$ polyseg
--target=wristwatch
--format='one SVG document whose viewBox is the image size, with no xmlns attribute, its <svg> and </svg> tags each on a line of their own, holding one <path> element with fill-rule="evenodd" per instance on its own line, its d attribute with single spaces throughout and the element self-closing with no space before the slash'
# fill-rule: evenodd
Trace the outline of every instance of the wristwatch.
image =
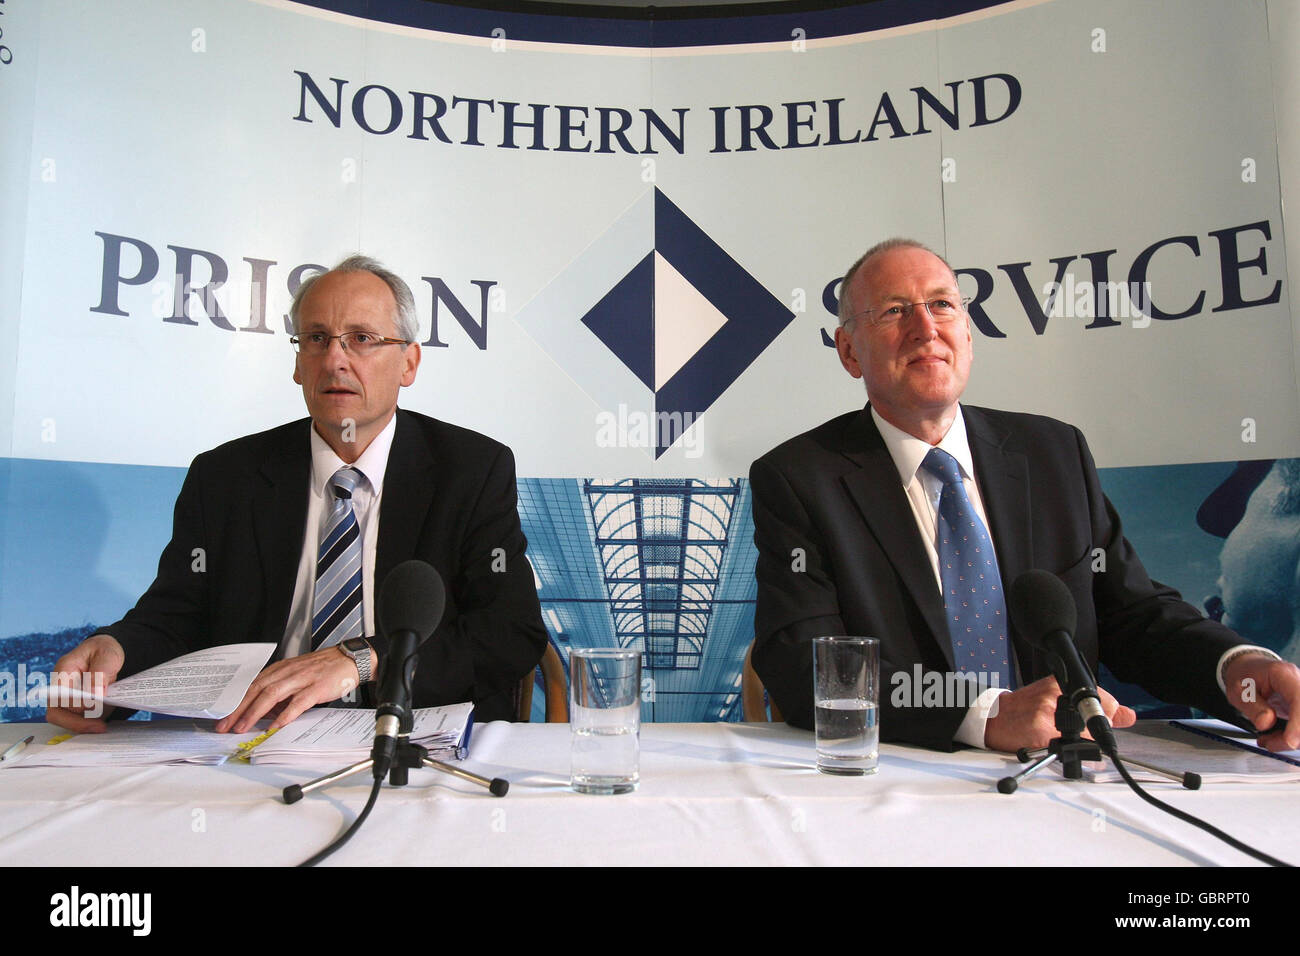
<svg viewBox="0 0 1300 956">
<path fill-rule="evenodd" d="M 358 673 L 358 680 L 360 684 L 368 683 L 372 679 L 371 668 L 371 645 L 365 638 L 358 637 L 345 640 L 338 644 L 339 649 L 355 663 Z"/>
</svg>

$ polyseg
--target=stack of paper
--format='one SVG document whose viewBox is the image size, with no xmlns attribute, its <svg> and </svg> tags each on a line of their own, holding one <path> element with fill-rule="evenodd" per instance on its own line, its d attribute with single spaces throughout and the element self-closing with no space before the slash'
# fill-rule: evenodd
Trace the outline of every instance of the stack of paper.
<svg viewBox="0 0 1300 956">
<path fill-rule="evenodd" d="M 110 722 L 107 733 L 78 735 L 67 738 L 55 738 L 50 744 L 29 746 L 15 764 L 15 768 L 52 767 L 145 766 L 176 764 L 218 765 L 235 755 L 240 744 L 255 739 L 259 732 L 221 735 L 211 730 L 215 721 L 178 719 L 148 722 L 130 721 Z"/>
<path fill-rule="evenodd" d="M 301 716 L 291 724 L 251 749 L 250 762 L 261 765 L 328 767 L 345 765 L 366 759 L 370 755 L 375 729 L 375 710 L 318 708 Z M 462 757 L 467 741 L 467 730 L 473 706 L 470 702 L 415 710 L 411 741 L 427 748 L 435 759 Z"/>
<path fill-rule="evenodd" d="M 216 734 L 213 720 L 110 721 L 107 733 L 54 738 L 50 744 L 29 746 L 19 757 L 5 763 L 4 768 L 128 766 L 149 766 L 173 764 L 219 765 L 236 756 L 257 764 L 335 768 L 368 759 L 374 739 L 375 711 L 371 709 L 315 708 L 273 734 L 265 731 L 269 721 L 259 722 L 259 729 L 245 734 Z M 414 710 L 412 741 L 426 747 L 435 759 L 463 759 L 466 753 L 472 703 Z"/>
</svg>

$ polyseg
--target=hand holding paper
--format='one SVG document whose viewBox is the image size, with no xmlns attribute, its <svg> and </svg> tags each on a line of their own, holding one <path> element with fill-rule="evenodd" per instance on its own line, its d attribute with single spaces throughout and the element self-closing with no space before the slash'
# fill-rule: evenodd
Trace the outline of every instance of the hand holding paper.
<svg viewBox="0 0 1300 956">
<path fill-rule="evenodd" d="M 60 682 L 47 690 L 47 721 L 77 732 L 103 732 L 106 728 L 102 715 L 106 704 L 186 717 L 223 718 L 235 710 L 248 688 L 276 648 L 271 642 L 225 645 L 193 652 L 119 681 L 114 680 L 124 661 L 124 654 L 118 642 L 108 635 L 96 635 L 75 648 L 55 665 Z M 76 684 L 77 675 L 94 675 L 94 679 Z"/>
<path fill-rule="evenodd" d="M 106 729 L 102 696 L 97 699 L 92 694 L 96 687 L 101 694 L 115 679 L 125 660 L 125 653 L 116 639 L 107 634 L 97 634 L 82 642 L 57 661 L 51 680 L 57 682 L 53 688 L 47 688 L 47 721 L 77 733 L 103 733 Z"/>
</svg>

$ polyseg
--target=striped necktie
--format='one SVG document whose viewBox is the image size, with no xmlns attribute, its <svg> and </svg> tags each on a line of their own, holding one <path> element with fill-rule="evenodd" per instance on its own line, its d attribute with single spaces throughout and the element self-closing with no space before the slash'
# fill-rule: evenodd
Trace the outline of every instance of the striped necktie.
<svg viewBox="0 0 1300 956">
<path fill-rule="evenodd" d="M 362 545 L 352 499 L 353 492 L 364 476 L 355 468 L 343 467 L 333 475 L 328 486 L 331 493 L 331 509 L 319 549 L 317 564 L 311 644 L 313 650 L 332 646 L 350 638 L 363 636 L 362 589 Z"/>
<path fill-rule="evenodd" d="M 954 664 L 960 672 L 989 675 L 989 686 L 1012 688 L 1007 636 L 1007 613 L 996 555 L 986 528 L 968 498 L 957 461 L 945 451 L 932 447 L 921 465 L 943 482 L 938 512 L 938 555 L 947 623 L 953 651 Z"/>
</svg>

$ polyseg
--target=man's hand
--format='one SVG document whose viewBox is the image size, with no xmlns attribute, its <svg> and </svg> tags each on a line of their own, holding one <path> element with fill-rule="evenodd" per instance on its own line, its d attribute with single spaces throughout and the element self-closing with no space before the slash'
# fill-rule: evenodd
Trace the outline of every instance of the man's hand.
<svg viewBox="0 0 1300 956">
<path fill-rule="evenodd" d="M 101 693 L 115 680 L 125 661 L 125 653 L 119 642 L 109 634 L 95 634 L 79 644 L 56 662 L 51 680 L 50 703 L 70 702 L 59 694 L 59 688 L 74 688 L 78 690 L 92 690 Z M 104 733 L 107 729 L 103 714 L 99 714 L 98 705 L 90 706 L 47 707 L 46 721 L 76 733 Z"/>
<path fill-rule="evenodd" d="M 1035 749 L 1045 748 L 1052 739 L 1059 736 L 1055 724 L 1056 703 L 1061 691 L 1054 677 L 1047 677 L 1014 691 L 999 695 L 985 727 L 985 746 L 991 750 L 1014 752 L 1020 748 Z M 1132 726 L 1136 720 L 1136 714 L 1131 708 L 1121 705 L 1105 690 L 1098 688 L 1098 694 L 1105 714 L 1115 728 Z M 1084 736 L 1091 738 L 1085 730 Z"/>
<path fill-rule="evenodd" d="M 231 731 L 245 733 L 252 729 L 258 720 L 269 714 L 276 716 L 270 729 L 278 729 L 288 724 L 313 706 L 335 700 L 356 689 L 359 675 L 356 665 L 339 647 L 331 647 L 274 663 L 263 670 L 252 683 L 237 709 L 216 724 L 215 730 L 220 733 Z"/>
<path fill-rule="evenodd" d="M 1228 701 L 1261 731 L 1268 731 L 1283 717 L 1289 721 L 1285 729 L 1261 735 L 1257 743 L 1273 752 L 1300 749 L 1300 669 L 1293 663 L 1275 660 L 1268 655 L 1252 653 L 1242 655 L 1230 661 L 1223 673 Z"/>
</svg>

